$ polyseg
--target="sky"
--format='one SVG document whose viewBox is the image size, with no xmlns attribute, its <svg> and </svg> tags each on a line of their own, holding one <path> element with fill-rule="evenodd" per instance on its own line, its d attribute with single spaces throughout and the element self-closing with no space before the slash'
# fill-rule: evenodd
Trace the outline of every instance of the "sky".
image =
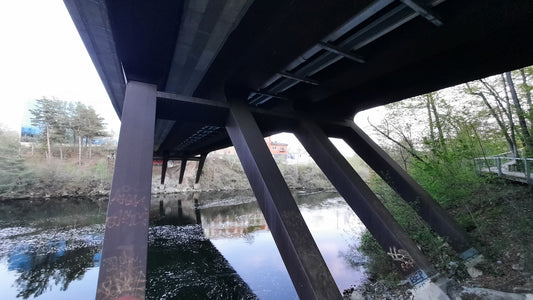
<svg viewBox="0 0 533 300">
<path fill-rule="evenodd" d="M 0 87 L 1 91 L 0 106 L 0 124 L 13 130 L 20 131 L 22 117 L 27 101 L 44 97 L 70 101 L 79 101 L 91 106 L 105 119 L 109 129 L 118 132 L 120 122 L 110 102 L 109 98 L 62 0 L 1 0 L 0 5 Z"/>
<path fill-rule="evenodd" d="M 27 101 L 44 97 L 70 101 L 79 101 L 91 106 L 106 120 L 108 130 L 112 130 L 116 135 L 119 131 L 120 122 L 112 106 L 104 87 L 62 0 L 0 0 L 0 87 L 1 91 L 0 106 L 0 125 L 19 132 Z M 380 113 L 371 112 L 361 112 L 356 118 L 356 122 L 363 128 L 367 128 L 366 121 L 368 115 L 377 123 Z M 297 139 L 291 134 L 281 134 L 274 139 L 299 147 Z M 353 153 L 349 147 L 340 143 L 343 154 L 351 156 Z"/>
</svg>

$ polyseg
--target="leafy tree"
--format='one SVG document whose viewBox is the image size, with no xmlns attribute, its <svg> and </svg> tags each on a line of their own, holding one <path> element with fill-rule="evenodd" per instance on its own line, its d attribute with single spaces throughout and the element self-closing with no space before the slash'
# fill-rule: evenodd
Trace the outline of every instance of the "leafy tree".
<svg viewBox="0 0 533 300">
<path fill-rule="evenodd" d="M 18 136 L 16 133 L 0 128 L 0 194 L 7 193 L 12 191 L 32 180 L 32 174 L 26 167 L 23 160 L 19 156 L 19 150 L 20 144 Z"/>
<path fill-rule="evenodd" d="M 50 161 L 52 157 L 51 144 L 52 140 L 61 134 L 62 129 L 60 123 L 61 105 L 58 101 L 44 98 L 37 100 L 34 108 L 29 110 L 33 117 L 31 119 L 32 125 L 37 126 L 41 128 L 45 135 L 45 140 L 47 148 L 47 159 Z"/>
<path fill-rule="evenodd" d="M 79 102 L 75 103 L 69 103 L 65 101 L 53 100 L 44 98 L 37 100 L 36 106 L 30 111 L 33 116 L 31 117 L 32 124 L 41 128 L 44 136 L 43 139 L 46 143 L 48 160 L 52 159 L 52 144 L 57 144 L 59 149 L 61 159 L 63 159 L 63 144 L 78 141 L 78 163 L 81 164 L 82 148 L 82 142 L 84 139 L 88 148 L 88 159 L 92 158 L 91 146 L 94 138 L 106 136 L 104 119 L 97 114 L 94 109 Z"/>
</svg>

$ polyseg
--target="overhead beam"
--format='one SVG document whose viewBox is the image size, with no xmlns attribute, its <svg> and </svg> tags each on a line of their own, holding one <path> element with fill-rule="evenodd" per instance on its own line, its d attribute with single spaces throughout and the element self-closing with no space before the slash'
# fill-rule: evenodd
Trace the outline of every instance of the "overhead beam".
<svg viewBox="0 0 533 300">
<path fill-rule="evenodd" d="M 154 135 L 156 100 L 156 86 L 138 82 L 128 82 L 126 89 L 115 167 L 106 220 L 106 224 L 96 298 L 97 300 L 112 299 L 145 299 L 146 265 L 150 200 L 151 195 L 152 161 Z"/>
<path fill-rule="evenodd" d="M 283 77 L 297 81 L 313 85 L 318 86 L 319 84 L 320 83 L 316 80 L 309 78 L 286 72 L 280 72 L 276 74 L 278 74 Z"/>
<path fill-rule="evenodd" d="M 290 100 L 286 97 L 279 95 L 271 93 L 270 92 L 261 90 L 262 91 L 254 91 L 253 93 L 263 96 L 274 98 L 275 98 L 282 100 L 286 101 Z"/>
<path fill-rule="evenodd" d="M 231 103 L 230 112 L 226 129 L 232 141 L 273 237 L 300 299 L 341 299 L 340 293 L 309 231 L 292 195 L 263 139 L 262 134 L 255 120 L 245 104 L 237 99 L 230 99 Z"/>
<path fill-rule="evenodd" d="M 419 1 L 409 0 L 399 0 L 404 4 L 412 9 L 420 15 L 435 25 L 439 27 L 443 25 L 443 22 L 438 18 L 435 15 L 430 8 L 417 2 Z"/>
<path fill-rule="evenodd" d="M 347 50 L 329 43 L 323 42 L 319 42 L 319 46 L 328 51 L 333 53 L 344 57 L 356 62 L 361 63 L 365 63 L 365 60 L 361 57 L 354 54 Z"/>
</svg>

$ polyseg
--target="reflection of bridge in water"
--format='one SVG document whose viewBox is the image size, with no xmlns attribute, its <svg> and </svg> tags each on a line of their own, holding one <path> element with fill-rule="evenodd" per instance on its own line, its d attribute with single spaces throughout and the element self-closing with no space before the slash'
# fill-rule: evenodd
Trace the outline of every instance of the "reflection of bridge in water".
<svg viewBox="0 0 533 300">
<path fill-rule="evenodd" d="M 151 222 L 147 263 L 147 287 L 146 294 L 148 299 L 257 299 L 248 286 L 211 242 L 202 229 L 203 224 L 199 205 L 198 194 L 186 193 L 167 196 L 162 199 L 154 199 L 150 208 L 150 218 Z"/>
</svg>

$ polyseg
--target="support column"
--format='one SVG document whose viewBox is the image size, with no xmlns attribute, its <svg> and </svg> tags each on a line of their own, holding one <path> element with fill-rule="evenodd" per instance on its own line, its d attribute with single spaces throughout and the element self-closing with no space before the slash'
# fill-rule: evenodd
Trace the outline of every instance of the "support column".
<svg viewBox="0 0 533 300">
<path fill-rule="evenodd" d="M 255 120 L 245 104 L 237 100 L 230 102 L 230 111 L 226 129 L 234 146 L 277 246 L 300 299 L 341 299 L 340 293 L 307 227 L 292 195 L 263 139 L 261 132 Z"/>
<path fill-rule="evenodd" d="M 121 127 L 113 179 L 106 219 L 106 225 L 98 283 L 96 299 L 145 299 L 147 243 L 152 171 L 156 99 L 156 86 L 138 82 L 128 82 L 126 89 L 121 121 Z"/>
<path fill-rule="evenodd" d="M 195 181 L 195 184 L 198 184 L 201 176 L 204 165 L 207 155 L 208 154 L 204 153 L 200 155 L 200 157 L 197 170 Z"/>
<path fill-rule="evenodd" d="M 409 278 L 410 282 L 414 285 L 426 280 L 427 276 L 437 273 L 415 244 L 396 221 L 381 202 L 358 175 L 347 161 L 331 142 L 321 128 L 312 122 L 302 121 L 295 134 L 304 147 L 357 215 L 377 241 L 398 266 L 400 271 Z"/>
<path fill-rule="evenodd" d="M 448 239 L 451 246 L 460 254 L 463 259 L 467 259 L 476 254 L 476 250 L 472 248 L 465 232 L 431 196 L 403 169 L 383 150 L 354 123 L 350 122 L 350 126 L 335 133 L 337 137 L 343 138 L 350 147 L 375 171 L 407 202 L 415 203 L 417 212 L 428 225 L 438 234 Z"/>
<path fill-rule="evenodd" d="M 180 169 L 179 180 L 179 184 L 182 184 L 184 176 L 185 170 L 186 170 L 187 160 L 186 158 L 182 158 L 181 160 Z"/>
<path fill-rule="evenodd" d="M 161 181 L 161 182 L 159 183 L 164 184 L 166 175 L 166 173 L 168 165 L 168 158 L 165 157 L 163 160 L 162 164 Z"/>
</svg>

